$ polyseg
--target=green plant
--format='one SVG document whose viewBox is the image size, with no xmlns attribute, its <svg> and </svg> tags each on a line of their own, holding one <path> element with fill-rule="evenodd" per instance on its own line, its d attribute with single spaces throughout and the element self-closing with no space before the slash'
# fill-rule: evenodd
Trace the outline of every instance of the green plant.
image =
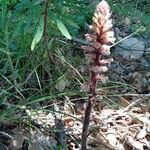
<svg viewBox="0 0 150 150">
<path fill-rule="evenodd" d="M 124 21 L 125 16 L 131 20 L 131 28 L 135 28 L 133 30 L 133 32 L 138 29 L 142 27 L 140 26 L 144 26 L 146 29 L 145 33 L 146 32 L 150 32 L 149 22 L 150 14 L 149 10 L 150 4 L 148 1 L 144 0 L 132 0 L 134 1 L 128 0 L 117 0 L 115 1 L 109 0 L 110 5 L 111 4 L 113 12 L 117 14 L 117 18 L 118 18 L 116 22 L 120 22 Z"/>
<path fill-rule="evenodd" d="M 0 0 L 1 10 L 0 12 L 1 16 L 0 33 L 1 37 L 0 46 L 0 54 L 1 58 L 0 62 L 1 66 L 0 75 L 2 85 L 0 93 L 1 99 L 1 105 L 6 105 L 6 109 L 8 104 L 13 106 L 18 105 L 20 106 L 32 101 L 35 103 L 39 103 L 35 99 L 46 97 L 50 95 L 56 97 L 54 96 L 61 92 L 57 88 L 56 90 L 56 86 L 62 78 L 66 83 L 66 85 L 62 92 L 72 95 L 77 88 L 77 84 L 81 84 L 76 82 L 82 80 L 79 76 L 79 72 L 75 69 L 79 64 L 80 61 L 78 61 L 78 65 L 73 61 L 75 57 L 72 60 L 73 51 L 70 51 L 72 45 L 67 43 L 65 37 L 71 36 L 70 38 L 79 34 L 80 29 L 85 21 L 85 11 L 89 11 L 88 10 L 82 1 L 76 3 L 75 0 L 63 2 L 57 1 L 52 1 L 48 4 L 47 13 L 47 31 L 44 35 L 44 15 L 45 11 L 46 1 L 42 0 L 41 1 L 37 0 L 31 1 L 30 0 L 12 1 L 2 0 L 1 2 Z M 53 55 L 57 60 L 56 64 L 52 64 L 49 60 L 49 53 Z M 48 49 L 44 46 L 43 41 L 45 41 L 46 34 L 47 34 L 47 43 Z M 76 72 L 74 76 L 70 77 L 69 71 Z M 13 114 L 18 107 L 14 107 L 9 115 Z M 3 110 L 2 114 L 7 112 L 10 108 Z M 66 79 L 72 80 L 69 83 Z M 42 101 L 46 101 L 48 99 L 42 99 Z M 3 118 L 7 119 L 4 114 Z M 72 90 L 70 92 L 70 86 Z M 68 70 L 69 72 L 65 72 Z M 74 84 L 74 86 L 70 85 Z"/>
</svg>

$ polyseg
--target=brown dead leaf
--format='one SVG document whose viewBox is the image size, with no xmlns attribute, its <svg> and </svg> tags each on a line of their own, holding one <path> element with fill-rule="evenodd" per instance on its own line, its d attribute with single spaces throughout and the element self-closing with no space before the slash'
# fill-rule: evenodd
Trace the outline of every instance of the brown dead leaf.
<svg viewBox="0 0 150 150">
<path fill-rule="evenodd" d="M 124 107 L 128 107 L 126 106 L 130 105 L 129 101 L 126 99 L 122 97 L 121 96 L 119 102 L 118 100 L 119 104 L 120 105 Z"/>
<path fill-rule="evenodd" d="M 11 142 L 8 146 L 8 149 L 11 150 L 16 150 L 21 148 L 26 137 L 27 136 L 24 131 L 17 128 L 17 129 L 14 130 L 14 133 L 13 138 Z"/>
<path fill-rule="evenodd" d="M 107 139 L 112 146 L 115 147 L 116 147 L 116 146 L 118 142 L 116 132 L 113 128 L 111 129 L 112 128 L 108 129 L 108 132 L 106 134 Z"/>
<path fill-rule="evenodd" d="M 145 144 L 139 141 L 136 141 L 132 136 L 128 136 L 126 140 L 129 144 L 133 146 L 133 148 L 135 148 L 139 150 L 144 150 L 144 148 Z"/>
<path fill-rule="evenodd" d="M 74 119 L 72 118 L 65 118 L 64 120 L 65 126 L 72 127 L 74 126 Z"/>
</svg>

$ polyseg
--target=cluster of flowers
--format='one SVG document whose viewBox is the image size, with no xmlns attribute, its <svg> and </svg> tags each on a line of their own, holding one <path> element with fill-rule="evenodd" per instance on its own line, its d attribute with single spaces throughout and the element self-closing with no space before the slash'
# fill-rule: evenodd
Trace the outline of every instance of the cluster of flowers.
<svg viewBox="0 0 150 150">
<path fill-rule="evenodd" d="M 89 99 L 86 107 L 82 134 L 82 145 L 80 149 L 85 150 L 87 145 L 87 141 L 88 129 L 90 121 L 90 117 L 93 107 L 95 104 L 97 98 L 96 88 L 97 82 L 98 80 L 102 80 L 105 78 L 103 74 L 108 70 L 107 66 L 113 61 L 113 59 L 109 57 L 110 53 L 111 44 L 113 44 L 115 40 L 114 36 L 114 32 L 112 30 L 112 21 L 110 18 L 111 15 L 109 6 L 105 0 L 102 0 L 97 6 L 94 15 L 93 19 L 93 23 L 89 34 L 86 34 L 86 40 L 89 44 L 83 47 L 85 54 L 85 55 L 90 66 L 91 80 L 90 78 L 89 91 L 88 89 L 89 95 Z"/>
<path fill-rule="evenodd" d="M 102 73 L 106 72 L 108 70 L 107 66 L 114 60 L 112 58 L 108 58 L 108 57 L 110 54 L 111 43 L 112 44 L 113 44 L 115 40 L 114 36 L 114 32 L 112 30 L 112 21 L 110 18 L 111 14 L 109 6 L 105 0 L 102 0 L 97 6 L 95 11 L 93 19 L 93 23 L 91 27 L 89 28 L 91 29 L 90 33 L 85 35 L 86 37 L 86 41 L 90 42 L 89 43 L 89 45 L 83 47 L 87 60 L 90 65 L 90 71 L 96 74 L 95 78 L 96 80 L 100 80 L 102 77 Z"/>
</svg>

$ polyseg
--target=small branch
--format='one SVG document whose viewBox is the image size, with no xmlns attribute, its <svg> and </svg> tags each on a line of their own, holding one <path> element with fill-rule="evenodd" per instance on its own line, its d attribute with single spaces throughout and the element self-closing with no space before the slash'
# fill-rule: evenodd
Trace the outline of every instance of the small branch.
<svg viewBox="0 0 150 150">
<path fill-rule="evenodd" d="M 118 44 L 127 39 L 130 37 L 131 37 L 135 34 L 139 32 L 139 30 L 138 30 L 134 32 L 122 39 L 113 44 L 111 47 L 113 47 Z"/>
<path fill-rule="evenodd" d="M 89 138 L 95 142 L 96 142 L 97 146 L 98 144 L 101 145 L 97 147 L 101 148 L 99 147 L 102 145 L 106 147 L 106 149 L 112 150 L 114 147 L 111 146 L 113 145 L 111 145 L 107 142 L 106 143 L 101 141 L 101 138 L 100 140 L 92 137 L 93 136 L 89 136 Z M 105 138 L 101 133 L 100 136 L 103 136 L 101 137 Z M 104 140 L 108 141 L 106 139 Z"/>
<path fill-rule="evenodd" d="M 135 94 L 129 93 L 131 94 L 117 94 L 113 95 L 109 94 L 106 96 L 112 96 L 110 97 L 115 96 L 113 97 L 120 96 L 129 96 L 138 97 L 136 96 L 145 97 L 150 97 L 150 93 L 146 94 Z"/>
<path fill-rule="evenodd" d="M 144 100 L 140 98 L 141 99 L 138 99 L 134 102 L 127 106 L 123 111 L 123 112 L 127 112 L 135 106 L 136 106 L 143 102 Z"/>
<path fill-rule="evenodd" d="M 52 56 L 49 51 L 48 42 L 48 36 L 47 23 L 48 10 L 49 4 L 49 0 L 46 0 L 45 4 L 44 17 L 44 39 L 45 45 L 47 52 L 50 62 L 53 62 L 53 60 Z"/>
<path fill-rule="evenodd" d="M 91 43 L 87 41 L 80 39 L 76 38 L 72 38 L 72 41 L 76 42 L 82 45 L 90 45 Z"/>
</svg>

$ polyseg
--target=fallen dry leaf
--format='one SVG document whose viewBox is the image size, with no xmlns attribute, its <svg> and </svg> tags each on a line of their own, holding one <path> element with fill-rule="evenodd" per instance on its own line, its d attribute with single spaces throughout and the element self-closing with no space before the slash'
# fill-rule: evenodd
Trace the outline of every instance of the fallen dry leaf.
<svg viewBox="0 0 150 150">
<path fill-rule="evenodd" d="M 20 149 L 23 145 L 23 143 L 27 136 L 25 132 L 23 132 L 25 131 L 18 128 L 17 128 L 13 131 L 14 133 L 13 138 L 8 146 L 8 149 L 11 150 L 16 150 Z"/>
</svg>

